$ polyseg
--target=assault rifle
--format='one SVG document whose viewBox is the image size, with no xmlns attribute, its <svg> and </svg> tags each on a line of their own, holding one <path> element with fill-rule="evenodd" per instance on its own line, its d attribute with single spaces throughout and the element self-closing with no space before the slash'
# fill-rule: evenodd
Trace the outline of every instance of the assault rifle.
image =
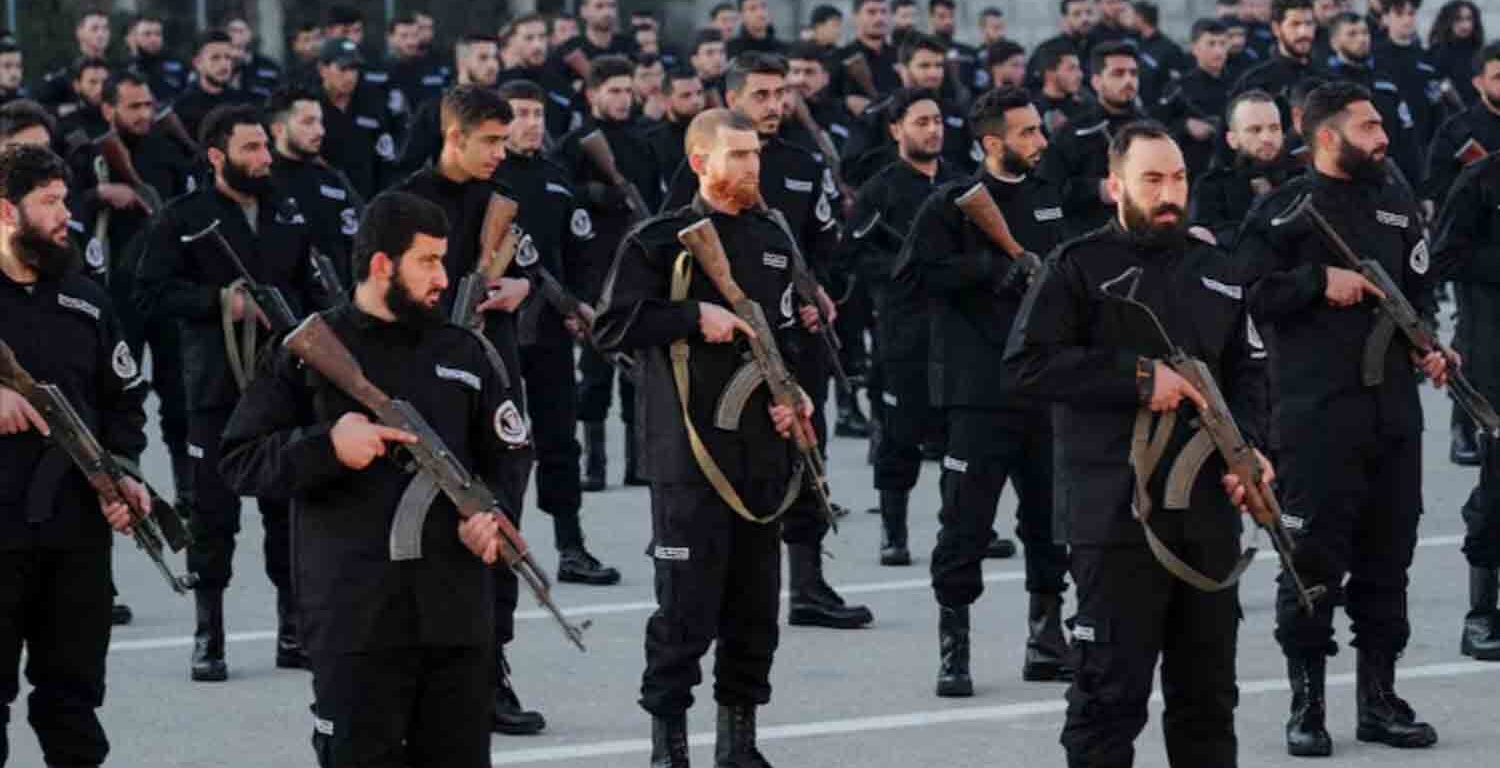
<svg viewBox="0 0 1500 768">
<path fill-rule="evenodd" d="M 752 328 L 754 335 L 747 340 L 753 360 L 736 374 L 723 398 L 715 422 L 720 429 L 737 430 L 739 417 L 749 393 L 762 383 L 768 387 L 773 405 L 789 407 L 795 415 L 800 412 L 804 396 L 801 388 L 786 366 L 762 307 L 747 296 L 734 279 L 721 240 L 711 220 L 704 218 L 678 232 L 678 239 L 738 316 Z M 826 475 L 815 431 L 803 423 L 799 415 L 793 421 L 792 438 L 811 476 L 808 485 L 812 488 L 823 516 L 836 531 L 837 525 L 828 494 Z"/>
<path fill-rule="evenodd" d="M 818 315 L 818 329 L 815 334 L 821 341 L 837 386 L 844 392 L 852 394 L 853 390 L 840 358 L 841 345 L 819 300 L 820 286 L 813 275 L 801 250 L 796 237 L 782 212 L 765 204 L 763 198 L 759 205 L 787 237 L 791 252 L 790 273 L 794 289 L 801 300 L 814 308 Z"/>
<path fill-rule="evenodd" d="M 179 552 L 191 544 L 191 538 L 176 510 L 150 490 L 154 514 L 138 507 L 134 499 L 123 490 L 123 480 L 128 476 L 117 459 L 105 451 L 61 389 L 55 385 L 36 381 L 19 363 L 13 351 L 4 341 L 0 339 L 0 384 L 19 393 L 43 416 L 50 429 L 49 439 L 67 454 L 102 500 L 108 504 L 123 503 L 129 508 L 131 520 L 129 532 L 136 545 L 150 557 L 173 591 L 183 595 L 198 582 L 195 574 L 175 575 L 166 560 L 166 551 Z"/>
<path fill-rule="evenodd" d="M 167 137 L 177 142 L 180 146 L 190 157 L 195 158 L 199 156 L 200 148 L 198 144 L 189 134 L 180 117 L 170 105 L 156 114 L 153 120 L 153 125 Z"/>
<path fill-rule="evenodd" d="M 251 297 L 272 333 L 279 334 L 296 326 L 297 319 L 280 290 L 274 286 L 261 283 L 253 276 L 232 246 L 220 232 L 221 220 L 215 219 L 201 231 L 180 236 L 182 244 L 190 244 L 207 237 L 229 260 L 240 275 L 245 290 Z"/>
<path fill-rule="evenodd" d="M 790 95 L 793 115 L 801 126 L 812 136 L 819 151 L 823 156 L 838 188 L 846 214 L 851 214 L 855 193 L 843 179 L 841 161 L 838 150 L 827 131 L 817 123 L 806 102 L 799 94 L 794 93 Z"/>
<path fill-rule="evenodd" d="M 606 138 L 598 128 L 583 136 L 579 141 L 579 148 L 609 184 L 623 193 L 633 220 L 639 221 L 651 215 L 639 189 L 620 172 L 616 160 Z"/>
<path fill-rule="evenodd" d="M 541 263 L 536 249 L 529 235 L 523 235 L 516 249 L 516 263 L 532 283 L 542 300 L 565 318 L 573 318 L 582 325 L 585 337 L 592 344 L 592 331 L 596 318 L 596 313 L 593 307 L 575 296 Z M 611 352 L 602 356 L 634 383 L 640 384 L 640 373 L 634 358 L 624 352 Z M 539 319 L 539 312 L 533 311 L 522 317 L 525 322 L 519 332 L 522 339 L 534 340 L 538 332 L 535 326 Z"/>
<path fill-rule="evenodd" d="M 117 133 L 111 130 L 96 140 L 97 148 L 106 173 L 95 173 L 100 177 L 100 181 L 112 181 L 125 184 L 131 187 L 146 206 L 146 215 L 152 215 L 161 209 L 162 201 L 158 192 L 143 180 L 135 168 L 128 150 Z"/>
<path fill-rule="evenodd" d="M 1173 343 L 1154 311 L 1135 297 L 1142 271 L 1140 267 L 1132 267 L 1100 287 L 1104 295 L 1137 309 L 1145 315 L 1168 351 L 1162 361 L 1203 395 L 1208 407 L 1197 412 L 1197 433 L 1182 449 L 1168 476 L 1164 506 L 1170 509 L 1187 509 L 1194 480 L 1209 452 L 1217 452 L 1225 462 L 1228 472 L 1241 480 L 1245 489 L 1244 503 L 1252 518 L 1267 534 L 1284 570 L 1293 581 L 1301 607 L 1311 615 L 1315 604 L 1327 591 L 1323 585 L 1307 587 L 1293 561 L 1294 544 L 1282 522 L 1281 508 L 1275 494 L 1263 481 L 1262 465 L 1255 451 L 1243 437 L 1224 396 L 1207 365 Z M 1246 551 L 1230 577 L 1216 584 L 1173 556 L 1156 538 L 1146 521 L 1144 511 L 1138 508 L 1151 548 L 1165 567 L 1175 575 L 1203 590 L 1230 586 L 1254 557 L 1254 547 Z M 1152 468 L 1136 466 L 1137 474 L 1148 479 Z M 1132 465 L 1141 459 L 1132 453 Z"/>
<path fill-rule="evenodd" d="M 980 181 L 955 199 L 956 205 L 965 216 L 982 231 L 993 244 L 1003 250 L 1011 259 L 1022 263 L 1030 276 L 1034 278 L 1042 266 L 1039 258 L 1024 248 L 1013 236 L 1006 220 L 986 186 Z"/>
<path fill-rule="evenodd" d="M 438 493 L 448 496 L 463 519 L 479 514 L 496 513 L 501 539 L 502 558 L 525 582 L 541 605 L 556 619 L 568 640 L 583 651 L 582 633 L 590 624 L 572 625 L 552 600 L 548 579 L 534 560 L 527 545 L 492 492 L 457 461 L 439 435 L 410 403 L 391 398 L 368 379 L 356 359 L 320 314 L 313 314 L 284 339 L 284 345 L 296 356 L 373 414 L 378 423 L 416 435 L 418 442 L 400 447 L 410 457 L 416 474 L 400 500 L 390 531 L 390 556 L 393 561 L 421 559 L 424 521 Z"/>
<path fill-rule="evenodd" d="M 863 53 L 855 53 L 842 60 L 842 64 L 848 77 L 861 91 L 861 95 L 873 101 L 879 97 L 874 81 L 873 74 L 868 61 Z"/>
<path fill-rule="evenodd" d="M 315 247 L 311 247 L 310 254 L 314 276 L 329 300 L 333 304 L 347 303 L 347 297 L 331 258 Z"/>
<path fill-rule="evenodd" d="M 475 337 L 480 339 L 491 365 L 498 371 L 505 371 L 505 366 L 499 353 L 482 333 L 485 322 L 484 314 L 477 308 L 487 297 L 489 286 L 504 276 L 515 256 L 518 235 L 513 223 L 518 211 L 518 204 L 513 200 L 497 193 L 491 193 L 480 233 L 480 254 L 474 269 L 460 280 L 451 312 L 451 322 L 476 332 Z"/>
</svg>

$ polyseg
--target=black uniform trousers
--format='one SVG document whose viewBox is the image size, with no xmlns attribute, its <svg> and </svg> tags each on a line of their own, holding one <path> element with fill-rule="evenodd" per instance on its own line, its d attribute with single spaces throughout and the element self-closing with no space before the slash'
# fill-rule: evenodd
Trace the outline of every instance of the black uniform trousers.
<svg viewBox="0 0 1500 768">
<path fill-rule="evenodd" d="M 826 462 L 828 434 L 826 415 L 826 405 L 830 389 L 830 366 L 820 340 L 808 337 L 793 352 L 797 357 L 798 382 L 815 406 L 811 421 L 817 435 L 819 449 Z M 789 544 L 821 545 L 831 527 L 818 503 L 816 495 L 809 490 L 803 490 L 782 519 L 782 540 Z M 811 474 L 805 474 L 805 482 L 811 482 Z"/>
<path fill-rule="evenodd" d="M 583 422 L 602 422 L 606 420 L 612 401 L 615 379 L 619 379 L 619 394 L 622 422 L 631 426 L 635 421 L 635 387 L 630 381 L 616 370 L 592 345 L 581 344 L 578 364 L 579 378 L 577 386 L 577 419 Z"/>
<path fill-rule="evenodd" d="M 942 415 L 930 407 L 928 363 L 924 360 L 912 361 L 881 359 L 876 366 L 878 381 L 871 387 L 873 398 L 879 405 L 873 408 L 880 421 L 881 428 L 875 447 L 874 472 L 874 487 L 878 490 L 910 490 L 917 484 L 922 460 L 922 445 L 932 434 L 942 432 L 932 427 Z"/>
<path fill-rule="evenodd" d="M 1318 430 L 1305 430 L 1294 439 L 1282 440 L 1280 477 L 1286 489 L 1284 521 L 1296 545 L 1295 561 L 1307 586 L 1324 585 L 1329 593 L 1310 616 L 1300 609 L 1294 587 L 1283 574 L 1278 592 L 1276 638 L 1288 656 L 1331 655 L 1336 651 L 1332 622 L 1334 608 L 1342 604 L 1351 620 L 1352 646 L 1398 655 L 1406 646 L 1410 633 L 1406 602 L 1409 567 L 1412 561 L 1421 511 L 1421 434 L 1396 437 L 1379 435 L 1370 425 L 1375 423 L 1372 397 L 1338 399 L 1326 407 Z"/>
<path fill-rule="evenodd" d="M 317 700 L 313 743 L 320 768 L 418 768 L 437 765 L 446 768 L 488 768 L 490 764 L 490 728 L 493 715 L 494 655 L 491 648 L 423 646 L 352 653 L 321 652 L 312 655 L 314 693 Z"/>
<path fill-rule="evenodd" d="M 220 440 L 229 416 L 229 411 L 196 411 L 189 414 L 189 452 L 194 460 L 195 507 L 190 510 L 189 527 L 193 540 L 187 559 L 189 571 L 198 575 L 198 589 L 221 590 L 227 587 L 231 579 L 236 536 L 240 530 L 240 498 L 227 486 L 218 469 Z M 289 504 L 283 500 L 258 499 L 264 531 L 264 560 L 266 574 L 278 591 L 291 589 L 290 519 Z"/>
<path fill-rule="evenodd" d="M 961 607 L 975 603 L 984 590 L 982 566 L 1006 480 L 1014 483 L 1018 498 L 1016 534 L 1024 546 L 1027 592 L 1054 595 L 1064 592 L 1068 560 L 1066 547 L 1053 542 L 1052 434 L 1049 410 L 1042 408 L 1023 411 L 1007 411 L 951 407 L 944 410 L 949 437 L 940 480 L 942 506 L 939 515 L 940 527 L 930 566 L 933 588 L 940 606 Z"/>
<path fill-rule="evenodd" d="M 158 409 L 163 443 L 173 455 L 184 452 L 188 434 L 187 405 L 188 401 L 182 362 L 180 329 L 176 320 L 168 318 L 147 319 L 142 317 L 134 302 L 136 263 L 139 258 L 131 258 L 109 274 L 109 291 L 126 341 L 135 360 L 142 361 L 145 347 L 149 345 L 151 352 L 151 386 L 159 398 Z M 136 243 L 132 241 L 130 253 L 134 253 Z M 180 494 L 182 489 L 173 489 Z"/>
<path fill-rule="evenodd" d="M 23 646 L 26 652 L 25 676 L 33 688 L 28 699 L 28 717 L 49 766 L 96 766 L 102 764 L 110 748 L 96 712 L 104 700 L 106 659 L 111 629 L 110 617 L 112 600 L 111 548 L 64 550 L 28 548 L 0 551 L 0 767 L 6 764 L 9 749 L 6 734 L 10 705 L 20 692 L 18 670 Z"/>
<path fill-rule="evenodd" d="M 580 447 L 576 436 L 578 413 L 576 399 L 559 393 L 569 393 L 574 380 L 573 344 L 564 343 L 527 346 L 520 349 L 520 367 L 526 388 L 526 402 L 536 454 L 537 506 L 555 519 L 556 544 L 559 549 L 581 545 L 582 541 L 568 541 L 579 529 L 576 522 L 581 504 L 579 468 Z M 629 392 L 622 390 L 622 397 L 633 399 L 633 386 Z"/>
<path fill-rule="evenodd" d="M 1488 434 L 1481 434 L 1479 439 L 1482 461 L 1478 483 L 1461 509 L 1466 528 L 1462 551 L 1471 567 L 1490 569 L 1500 568 L 1500 446 Z"/>
<path fill-rule="evenodd" d="M 1134 764 L 1134 740 L 1146 724 L 1156 665 L 1160 657 L 1164 705 L 1163 728 L 1169 765 L 1173 768 L 1235 768 L 1238 752 L 1232 713 L 1237 705 L 1236 652 L 1239 617 L 1238 586 L 1214 593 L 1202 592 L 1167 573 L 1143 543 L 1113 546 L 1073 545 L 1071 567 L 1080 606 L 1072 622 L 1074 680 L 1067 693 L 1068 706 L 1061 741 L 1067 752 L 1069 768 L 1122 768 Z M 1185 542 L 1179 537 L 1168 537 L 1167 546 L 1190 565 L 1211 576 L 1227 573 L 1240 554 L 1238 537 Z"/>
<path fill-rule="evenodd" d="M 495 645 L 502 648 L 515 638 L 515 613 L 519 604 L 519 578 L 513 569 L 505 566 L 502 561 L 490 569 L 493 578 L 494 590 L 494 608 Z M 521 527 L 522 510 L 518 507 L 514 512 L 505 512 L 507 516 L 519 531 Z"/>
<path fill-rule="evenodd" d="M 655 484 L 651 486 L 653 530 L 653 557 L 658 608 L 648 620 L 645 637 L 646 668 L 642 680 L 641 706 L 653 715 L 664 716 L 685 712 L 693 703 L 692 689 L 701 681 L 700 659 L 716 640 L 714 700 L 723 705 L 762 705 L 770 701 L 769 675 L 779 636 L 780 546 L 778 539 L 780 524 L 753 524 L 733 512 L 710 486 L 695 484 Z M 773 488 L 738 488 L 746 499 L 779 498 L 785 489 L 781 481 Z"/>
</svg>

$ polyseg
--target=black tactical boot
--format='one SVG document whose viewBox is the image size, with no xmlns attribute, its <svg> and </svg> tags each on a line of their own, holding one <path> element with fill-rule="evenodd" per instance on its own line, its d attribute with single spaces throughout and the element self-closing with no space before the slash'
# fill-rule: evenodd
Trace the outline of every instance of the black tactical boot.
<svg viewBox="0 0 1500 768">
<path fill-rule="evenodd" d="M 773 768 L 758 750 L 756 742 L 756 713 L 754 705 L 721 705 L 718 710 L 715 762 L 716 768 Z"/>
<path fill-rule="evenodd" d="M 625 471 L 623 481 L 624 485 L 637 487 L 648 485 L 648 481 L 639 476 L 637 460 L 637 446 L 634 425 L 626 423 L 625 458 Z"/>
<path fill-rule="evenodd" d="M 801 544 L 787 544 L 787 554 L 790 588 L 788 623 L 794 626 L 814 626 L 839 629 L 849 629 L 863 627 L 873 621 L 873 614 L 863 605 L 847 606 L 839 595 L 825 581 L 822 574 L 820 549 L 817 545 Z"/>
<path fill-rule="evenodd" d="M 595 492 L 604 490 L 606 486 L 607 455 L 605 426 L 603 422 L 583 422 L 585 442 L 584 451 L 584 469 L 580 485 L 581 490 L 587 492 Z"/>
<path fill-rule="evenodd" d="M 133 620 L 133 611 L 127 604 L 116 602 L 112 605 L 111 614 L 111 622 L 113 626 L 122 626 L 130 624 Z"/>
<path fill-rule="evenodd" d="M 494 732 L 509 735 L 530 735 L 538 733 L 545 729 L 546 723 L 544 718 L 539 712 L 524 710 L 510 682 L 510 668 L 505 656 L 503 646 L 496 646 L 496 667 L 497 683 L 494 701 L 494 716 L 492 726 Z"/>
<path fill-rule="evenodd" d="M 1497 599 L 1500 595 L 1500 574 L 1495 569 L 1470 567 L 1470 609 L 1465 618 L 1461 642 L 1461 653 L 1477 660 L 1500 661 L 1500 628 L 1497 624 L 1500 614 L 1497 610 Z"/>
<path fill-rule="evenodd" d="M 559 551 L 558 581 L 563 582 L 602 586 L 614 585 L 620 581 L 620 574 L 617 569 L 604 565 L 580 544 Z"/>
<path fill-rule="evenodd" d="M 1435 729 L 1429 724 L 1417 721 L 1413 708 L 1394 692 L 1395 666 L 1395 654 L 1359 649 L 1357 663 L 1357 693 L 1358 723 L 1356 735 L 1360 741 L 1377 742 L 1400 748 L 1423 748 L 1432 746 L 1439 739 Z"/>
<path fill-rule="evenodd" d="M 1332 755 L 1331 738 L 1325 727 L 1326 710 L 1325 697 L 1326 655 L 1316 654 L 1309 656 L 1296 656 L 1287 658 L 1287 672 L 1292 693 L 1290 716 L 1285 727 L 1286 745 L 1289 756 L 1322 757 Z"/>
<path fill-rule="evenodd" d="M 1067 681 L 1072 679 L 1072 672 L 1067 662 L 1069 647 L 1062 629 L 1061 613 L 1063 601 L 1061 595 L 1031 593 L 1028 616 L 1028 637 L 1023 668 L 1023 680 L 1031 682 L 1054 681 Z"/>
<path fill-rule="evenodd" d="M 311 666 L 306 651 L 300 643 L 295 603 L 289 590 L 278 590 L 277 600 L 278 628 L 276 643 L 276 667 L 287 669 L 307 669 Z"/>
<path fill-rule="evenodd" d="M 223 590 L 199 588 L 194 591 L 196 610 L 196 625 L 191 663 L 191 679 L 195 681 L 217 682 L 227 680 L 227 667 L 224 657 Z"/>
<path fill-rule="evenodd" d="M 970 670 L 969 610 L 967 606 L 953 608 L 939 606 L 940 666 L 935 693 L 941 697 L 969 697 L 973 695 L 973 686 Z"/>
<path fill-rule="evenodd" d="M 837 417 L 834 430 L 835 437 L 864 438 L 869 437 L 871 428 L 870 423 L 859 407 L 857 392 L 853 391 L 846 393 L 835 387 L 835 398 L 837 405 Z"/>
<path fill-rule="evenodd" d="M 910 565 L 912 561 L 908 546 L 908 528 L 907 524 L 909 492 L 904 490 L 883 490 L 879 492 L 883 531 L 880 555 L 880 564 L 888 566 L 903 566 Z"/>
<path fill-rule="evenodd" d="M 652 716 L 652 737 L 651 768 L 690 768 L 686 717 L 685 713 L 667 716 Z"/>
<path fill-rule="evenodd" d="M 1012 557 L 1016 554 L 1017 548 L 1013 540 L 1001 537 L 998 533 L 992 531 L 992 535 L 985 552 L 986 559 L 1007 559 Z"/>
</svg>

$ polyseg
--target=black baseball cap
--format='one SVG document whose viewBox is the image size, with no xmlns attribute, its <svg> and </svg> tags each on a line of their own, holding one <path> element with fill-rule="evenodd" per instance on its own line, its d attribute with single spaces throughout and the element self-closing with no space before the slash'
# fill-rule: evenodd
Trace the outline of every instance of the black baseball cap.
<svg viewBox="0 0 1500 768">
<path fill-rule="evenodd" d="M 363 66 L 365 62 L 358 46 L 348 38 L 338 37 L 327 39 L 322 43 L 318 59 L 319 63 L 328 64 L 335 64 L 346 68 Z"/>
</svg>

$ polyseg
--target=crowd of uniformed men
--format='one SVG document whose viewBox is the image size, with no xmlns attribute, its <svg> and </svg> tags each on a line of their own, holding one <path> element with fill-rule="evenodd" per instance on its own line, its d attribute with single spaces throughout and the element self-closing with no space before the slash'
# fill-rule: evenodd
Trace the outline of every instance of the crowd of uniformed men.
<svg viewBox="0 0 1500 768">
<path fill-rule="evenodd" d="M 519 703 L 507 657 L 519 585 L 494 511 L 462 518 L 447 497 L 428 495 L 420 558 L 392 561 L 390 523 L 414 482 L 398 448 L 418 436 L 379 420 L 344 385 L 275 343 L 285 333 L 246 288 L 278 288 L 296 320 L 318 312 L 378 388 L 411 404 L 517 524 L 534 464 L 536 505 L 553 523 L 559 581 L 611 586 L 621 575 L 588 552 L 580 516 L 586 494 L 617 482 L 650 487 L 657 610 L 647 623 L 640 704 L 651 716 L 653 767 L 688 766 L 686 718 L 704 654 L 716 643 L 717 766 L 769 766 L 755 743 L 756 709 L 769 701 L 785 543 L 792 624 L 851 629 L 874 621 L 824 580 L 822 542 L 843 507 L 819 504 L 821 477 L 792 437 L 830 438 L 822 410 L 832 394 L 835 438 L 868 438 L 884 565 L 909 566 L 908 509 L 924 460 L 938 460 L 940 529 L 929 562 L 938 611 L 937 696 L 971 696 L 970 608 L 983 592 L 982 561 L 1017 549 L 994 529 L 1002 488 L 1013 485 L 1029 605 L 1023 679 L 1070 682 L 1062 740 L 1069 766 L 1130 766 L 1160 658 L 1167 753 L 1172 766 L 1234 766 L 1240 514 L 1275 482 L 1303 581 L 1327 592 L 1305 609 L 1288 571 L 1281 573 L 1275 626 L 1292 691 L 1285 741 L 1291 755 L 1330 755 L 1324 684 L 1336 606 L 1352 619 L 1359 740 L 1428 747 L 1438 735 L 1395 690 L 1395 666 L 1410 636 L 1405 592 L 1422 506 L 1420 381 L 1444 385 L 1459 367 L 1492 403 L 1500 391 L 1500 160 L 1500 43 L 1486 45 L 1480 11 L 1466 0 L 1445 3 L 1424 42 L 1411 0 L 1224 0 L 1180 42 L 1165 36 L 1154 2 L 1060 0 L 1059 33 L 1029 51 L 1008 38 L 1000 9 L 980 12 L 978 46 L 957 41 L 953 0 L 855 0 L 850 15 L 819 5 L 793 39 L 771 27 L 767 0 L 720 4 L 690 40 L 669 48 L 651 14 L 632 13 L 623 32 L 614 0 L 580 0 L 576 16 L 524 15 L 436 50 L 431 15 L 396 15 L 377 61 L 360 12 L 338 4 L 293 31 L 286 63 L 263 58 L 243 17 L 198 36 L 186 63 L 166 55 L 160 17 L 136 16 L 124 28 L 128 60 L 109 60 L 110 17 L 89 12 L 76 22 L 77 59 L 28 86 L 16 39 L 0 42 L 0 337 L 35 379 L 58 385 L 108 452 L 134 461 L 146 446 L 145 392 L 156 392 L 176 510 L 188 524 L 196 617 L 191 680 L 228 680 L 223 594 L 231 579 L 242 496 L 258 499 L 267 570 L 277 594 L 276 666 L 313 670 L 314 747 L 321 766 L 488 765 L 489 733 L 537 733 L 546 721 Z M 130 529 L 127 506 L 103 503 L 47 435 L 47 420 L 17 388 L 0 387 L 0 709 L 16 698 L 23 647 L 32 722 L 48 765 L 99 766 L 109 750 L 99 720 L 110 626 L 131 620 L 112 584 L 109 528 Z M 1490 432 L 1453 407 L 1451 461 L 1483 467 L 1464 511 L 1471 608 L 1462 621 L 1461 653 L 1499 661 L 1500 459 Z M 1258 479 L 1229 474 L 1195 434 L 1216 402 L 1182 375 L 1175 353 L 1201 359 L 1263 469 Z M 482 330 L 449 322 L 458 282 L 498 258 L 485 224 L 497 193 L 517 202 L 511 266 L 486 278 Z M 1456 349 L 1418 348 L 1381 327 L 1377 303 L 1399 290 L 1428 321 L 1456 298 Z M 770 345 L 796 379 L 791 398 L 753 353 Z M 625 451 L 611 477 L 606 420 L 617 397 Z M 1340 239 L 1390 276 L 1380 285 L 1343 259 Z"/>
</svg>

